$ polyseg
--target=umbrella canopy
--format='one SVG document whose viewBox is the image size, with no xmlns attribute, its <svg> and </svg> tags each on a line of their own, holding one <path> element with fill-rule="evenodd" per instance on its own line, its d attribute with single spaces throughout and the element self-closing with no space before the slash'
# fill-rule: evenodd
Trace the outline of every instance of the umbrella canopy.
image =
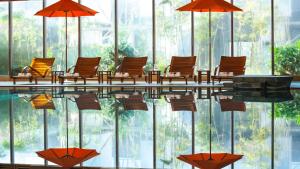
<svg viewBox="0 0 300 169">
<path fill-rule="evenodd" d="M 203 169 L 218 169 L 222 168 L 239 160 L 244 156 L 242 155 L 233 154 L 223 153 L 198 153 L 200 154 L 181 155 L 178 157 L 177 158 L 187 163 L 193 165 L 191 166 L 197 167 Z"/>
<path fill-rule="evenodd" d="M 65 23 L 66 25 L 65 30 L 66 34 L 65 39 L 66 39 L 65 52 L 66 53 L 65 58 L 66 63 L 68 63 L 68 49 L 67 24 L 67 18 L 70 17 L 90 16 L 93 16 L 98 13 L 98 12 L 89 8 L 85 6 L 75 2 L 71 0 L 61 0 L 37 12 L 35 15 L 47 17 L 65 17 Z M 65 70 L 67 71 L 68 65 L 66 64 Z"/>
<path fill-rule="evenodd" d="M 232 12 L 241 11 L 243 10 L 223 0 L 195 0 L 177 9 L 179 11 L 183 11 L 202 12 L 209 12 L 209 70 L 211 70 L 211 58 L 212 54 L 211 47 L 212 47 L 211 40 L 211 12 Z"/>
<path fill-rule="evenodd" d="M 35 152 L 37 153 L 39 157 L 43 158 L 48 161 L 52 162 L 62 167 L 67 168 L 71 168 L 76 165 L 92 158 L 100 154 L 93 149 L 89 149 L 69 148 L 51 148 L 43 151 Z"/>
<path fill-rule="evenodd" d="M 51 109 L 55 110 L 55 106 L 53 102 L 52 97 L 50 94 L 38 94 L 40 95 L 33 96 L 31 99 L 31 104 L 34 109 Z"/>
<path fill-rule="evenodd" d="M 177 10 L 181 11 L 185 11 L 202 12 L 228 12 L 241 11 L 243 10 L 223 0 L 196 0 L 179 8 Z"/>
<path fill-rule="evenodd" d="M 75 2 L 71 0 L 61 0 L 57 2 L 37 12 L 35 15 L 43 16 L 48 17 L 70 17 L 89 16 L 93 16 L 98 13 L 98 12 L 89 8 L 85 6 Z"/>
</svg>

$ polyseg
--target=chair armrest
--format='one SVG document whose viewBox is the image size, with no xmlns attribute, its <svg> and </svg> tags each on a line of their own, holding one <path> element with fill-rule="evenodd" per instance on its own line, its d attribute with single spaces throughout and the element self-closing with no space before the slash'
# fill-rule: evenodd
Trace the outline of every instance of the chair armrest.
<svg viewBox="0 0 300 169">
<path fill-rule="evenodd" d="M 167 71 L 170 66 L 169 64 L 164 70 L 164 75 L 166 75 Z"/>
<path fill-rule="evenodd" d="M 218 66 L 220 65 L 216 66 L 214 72 L 214 76 L 216 76 L 220 66 Z"/>
<path fill-rule="evenodd" d="M 75 69 L 75 65 L 71 66 L 68 70 L 67 68 L 67 73 L 71 73 L 70 72 L 74 67 Z"/>
<path fill-rule="evenodd" d="M 24 73 L 26 70 L 26 72 L 30 69 L 32 68 L 30 66 L 26 66 L 22 69 L 21 73 Z"/>
<path fill-rule="evenodd" d="M 121 66 L 121 64 L 117 66 L 116 67 L 116 71 L 115 69 L 114 73 L 114 75 L 117 71 L 118 73 Z"/>
</svg>

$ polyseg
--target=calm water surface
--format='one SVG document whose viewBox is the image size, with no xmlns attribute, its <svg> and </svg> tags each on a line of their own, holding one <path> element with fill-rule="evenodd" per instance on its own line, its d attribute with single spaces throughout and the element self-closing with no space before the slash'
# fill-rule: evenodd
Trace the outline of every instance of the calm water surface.
<svg viewBox="0 0 300 169">
<path fill-rule="evenodd" d="M 213 92 L 209 93 L 205 90 L 187 91 L 151 91 L 147 89 L 131 90 L 115 90 L 111 91 L 94 89 L 80 90 L 76 92 L 72 89 L 59 90 L 41 89 L 37 91 L 15 90 L 1 89 L 0 96 L 0 163 L 8 163 L 35 164 L 44 165 L 45 161 L 37 156 L 34 152 L 53 147 L 66 147 L 67 133 L 66 117 L 68 113 L 68 139 L 70 147 L 95 148 L 101 155 L 84 163 L 83 166 L 103 167 L 140 168 L 171 168 L 181 169 L 191 168 L 191 166 L 176 159 L 177 155 L 204 152 L 208 152 L 210 143 L 212 147 L 212 152 L 223 152 L 243 154 L 243 158 L 234 164 L 235 169 L 269 169 L 273 168 L 280 169 L 295 169 L 300 168 L 300 91 L 296 91 L 277 93 L 266 93 L 254 92 L 244 93 L 222 92 Z M 210 141 L 209 124 L 210 112 L 212 119 L 212 136 Z"/>
</svg>

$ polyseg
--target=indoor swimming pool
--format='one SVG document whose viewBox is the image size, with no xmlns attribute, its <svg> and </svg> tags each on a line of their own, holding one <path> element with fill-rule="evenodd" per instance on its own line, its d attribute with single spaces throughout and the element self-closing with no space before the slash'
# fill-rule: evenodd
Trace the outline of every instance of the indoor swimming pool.
<svg viewBox="0 0 300 169">
<path fill-rule="evenodd" d="M 43 166 L 45 165 L 54 165 L 37 156 L 36 152 L 50 148 L 60 148 L 73 147 L 95 149 L 101 154 L 79 165 L 89 167 L 114 168 L 164 168 L 181 169 L 192 168 L 191 165 L 177 159 L 178 155 L 187 154 L 209 152 L 210 148 L 212 153 L 231 153 L 243 155 L 242 159 L 234 163 L 235 169 L 273 169 L 300 168 L 300 90 L 274 92 L 246 91 L 228 91 L 197 88 L 183 89 L 127 88 L 34 88 L 29 90 L 25 88 L 1 88 L 0 93 L 0 164 L 26 164 Z M 229 164 L 228 169 L 233 167 Z"/>
</svg>

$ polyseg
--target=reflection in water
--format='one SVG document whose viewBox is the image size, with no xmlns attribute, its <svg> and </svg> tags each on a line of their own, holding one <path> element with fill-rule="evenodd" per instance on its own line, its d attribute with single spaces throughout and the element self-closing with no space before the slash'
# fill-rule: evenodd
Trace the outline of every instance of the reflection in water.
<svg viewBox="0 0 300 169">
<path fill-rule="evenodd" d="M 300 154 L 298 144 L 300 140 L 299 134 L 300 117 L 299 113 L 300 101 L 299 91 L 291 91 L 293 98 L 281 98 L 288 95 L 270 93 L 262 95 L 256 93 L 252 95 L 240 93 L 226 92 L 205 96 L 206 90 L 196 93 L 183 91 L 178 92 L 173 88 L 174 92 L 163 93 L 158 90 L 141 89 L 140 91 L 120 92 L 110 94 L 110 90 L 87 89 L 87 91 L 54 91 L 46 89 L 41 91 L 25 91 L 22 97 L 5 90 L 0 91 L 0 144 L 0 163 L 45 164 L 44 160 L 38 158 L 35 152 L 44 149 L 58 147 L 66 147 L 66 129 L 69 133 L 69 147 L 77 147 L 95 149 L 102 154 L 82 164 L 84 166 L 143 168 L 191 168 L 191 166 L 177 159 L 178 155 L 204 152 L 209 152 L 209 115 L 211 111 L 211 135 L 212 153 L 225 152 L 245 155 L 242 159 L 233 164 L 235 168 L 251 169 L 256 168 L 277 168 L 282 169 L 297 168 L 300 162 L 298 158 Z M 226 102 L 238 102 L 238 106 L 224 107 L 222 99 Z M 65 126 L 67 111 L 69 116 L 69 128 Z M 37 100 L 31 99 L 38 95 Z M 28 99 L 23 99 L 26 94 Z"/>
</svg>

